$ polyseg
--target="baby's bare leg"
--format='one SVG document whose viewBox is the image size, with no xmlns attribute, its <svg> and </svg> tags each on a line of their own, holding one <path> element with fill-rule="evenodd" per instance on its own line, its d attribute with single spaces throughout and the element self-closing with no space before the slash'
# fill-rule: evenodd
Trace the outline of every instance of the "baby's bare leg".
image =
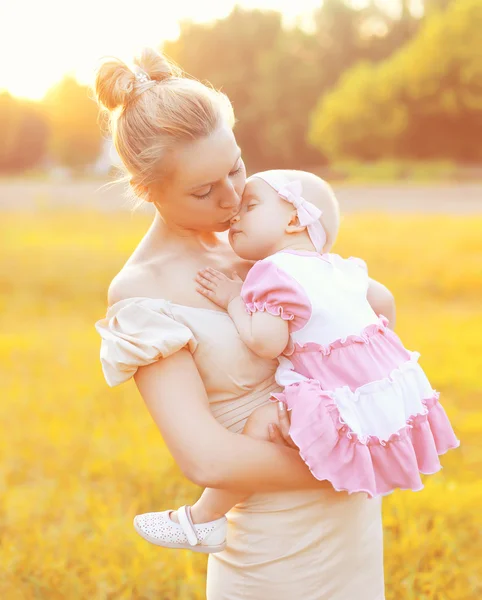
<svg viewBox="0 0 482 600">
<path fill-rule="evenodd" d="M 249 496 L 225 490 L 206 488 L 199 500 L 192 506 L 191 511 L 193 522 L 197 524 L 204 523 L 220 518 L 224 515 L 237 504 L 245 500 Z M 268 424 L 273 423 L 278 424 L 278 415 L 276 403 L 271 403 L 261 406 L 252 413 L 248 419 L 243 429 L 243 434 L 260 440 L 269 441 Z"/>
</svg>

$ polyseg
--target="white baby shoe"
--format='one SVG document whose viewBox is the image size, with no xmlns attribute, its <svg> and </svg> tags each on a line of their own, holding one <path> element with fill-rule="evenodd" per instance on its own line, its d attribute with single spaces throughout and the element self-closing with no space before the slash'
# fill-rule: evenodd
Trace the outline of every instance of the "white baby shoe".
<svg viewBox="0 0 482 600">
<path fill-rule="evenodd" d="M 177 512 L 179 524 L 173 521 L 170 517 L 171 510 L 146 513 L 136 516 L 133 523 L 136 530 L 144 539 L 153 544 L 163 547 L 181 549 L 189 549 L 195 552 L 206 553 L 217 553 L 225 549 L 226 545 L 227 523 L 226 517 L 200 524 L 193 524 L 189 506 L 182 506 Z"/>
</svg>

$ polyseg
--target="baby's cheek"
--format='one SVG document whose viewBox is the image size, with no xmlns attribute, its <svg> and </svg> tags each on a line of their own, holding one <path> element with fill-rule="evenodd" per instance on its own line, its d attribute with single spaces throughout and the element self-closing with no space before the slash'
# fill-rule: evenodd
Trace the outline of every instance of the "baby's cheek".
<svg viewBox="0 0 482 600">
<path fill-rule="evenodd" d="M 267 223 L 263 229 L 264 234 L 266 238 L 268 238 L 271 243 L 274 243 L 280 240 L 284 234 L 284 226 L 277 221 L 273 219 L 271 222 Z"/>
<path fill-rule="evenodd" d="M 272 242 L 277 240 L 274 240 L 273 232 L 269 226 L 263 227 L 257 226 L 255 235 L 253 235 L 253 239 L 257 242 L 258 245 L 263 247 L 266 246 L 270 246 Z"/>
</svg>

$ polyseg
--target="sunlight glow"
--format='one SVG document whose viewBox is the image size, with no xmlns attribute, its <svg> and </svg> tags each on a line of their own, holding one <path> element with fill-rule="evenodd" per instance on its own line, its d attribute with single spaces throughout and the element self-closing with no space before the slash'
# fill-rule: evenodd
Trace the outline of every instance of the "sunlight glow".
<svg viewBox="0 0 482 600">
<path fill-rule="evenodd" d="M 138 0 L 132 3 L 122 3 L 112 0 L 86 0 L 82 2 L 66 0 L 3 0 L 0 5 L 0 90 L 6 89 L 14 95 L 34 99 L 41 99 L 47 90 L 68 72 L 84 83 L 90 82 L 97 62 L 102 56 L 111 55 L 129 61 L 144 45 L 158 47 L 163 40 L 176 38 L 179 33 L 179 22 L 186 19 L 201 22 L 206 22 L 227 16 L 235 4 L 251 9 L 257 8 L 277 10 L 282 13 L 286 24 L 309 18 L 312 11 L 321 5 L 322 0 L 220 0 L 177 0 L 172 3 L 165 0 Z M 393 7 L 398 5 L 398 0 L 378 0 L 382 4 Z M 368 0 L 356 0 L 365 5 Z"/>
</svg>

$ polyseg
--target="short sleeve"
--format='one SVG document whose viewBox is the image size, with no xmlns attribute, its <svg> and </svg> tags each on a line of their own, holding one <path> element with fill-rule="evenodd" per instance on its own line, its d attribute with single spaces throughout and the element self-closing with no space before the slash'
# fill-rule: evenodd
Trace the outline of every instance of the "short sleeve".
<svg viewBox="0 0 482 600">
<path fill-rule="evenodd" d="M 242 287 L 241 296 L 249 313 L 266 312 L 278 316 L 287 321 L 291 321 L 290 326 L 291 332 L 301 329 L 311 317 L 311 304 L 306 293 L 298 282 L 289 274 L 269 260 L 264 260 L 257 263 L 251 268 Z"/>
<path fill-rule="evenodd" d="M 347 260 L 351 261 L 351 263 L 356 265 L 360 268 L 365 272 L 368 273 L 368 268 L 366 263 L 363 259 L 356 257 L 349 257 Z"/>
<path fill-rule="evenodd" d="M 102 338 L 101 343 L 100 358 L 104 375 L 109 386 L 113 387 L 130 379 L 136 372 L 139 367 L 151 364 L 161 358 L 165 358 L 187 346 L 192 353 L 196 349 L 197 343 L 193 334 L 189 328 L 174 319 L 169 308 L 169 303 L 163 300 L 146 298 L 133 298 L 116 303 L 110 307 L 105 318 L 95 323 L 95 328 Z"/>
</svg>

